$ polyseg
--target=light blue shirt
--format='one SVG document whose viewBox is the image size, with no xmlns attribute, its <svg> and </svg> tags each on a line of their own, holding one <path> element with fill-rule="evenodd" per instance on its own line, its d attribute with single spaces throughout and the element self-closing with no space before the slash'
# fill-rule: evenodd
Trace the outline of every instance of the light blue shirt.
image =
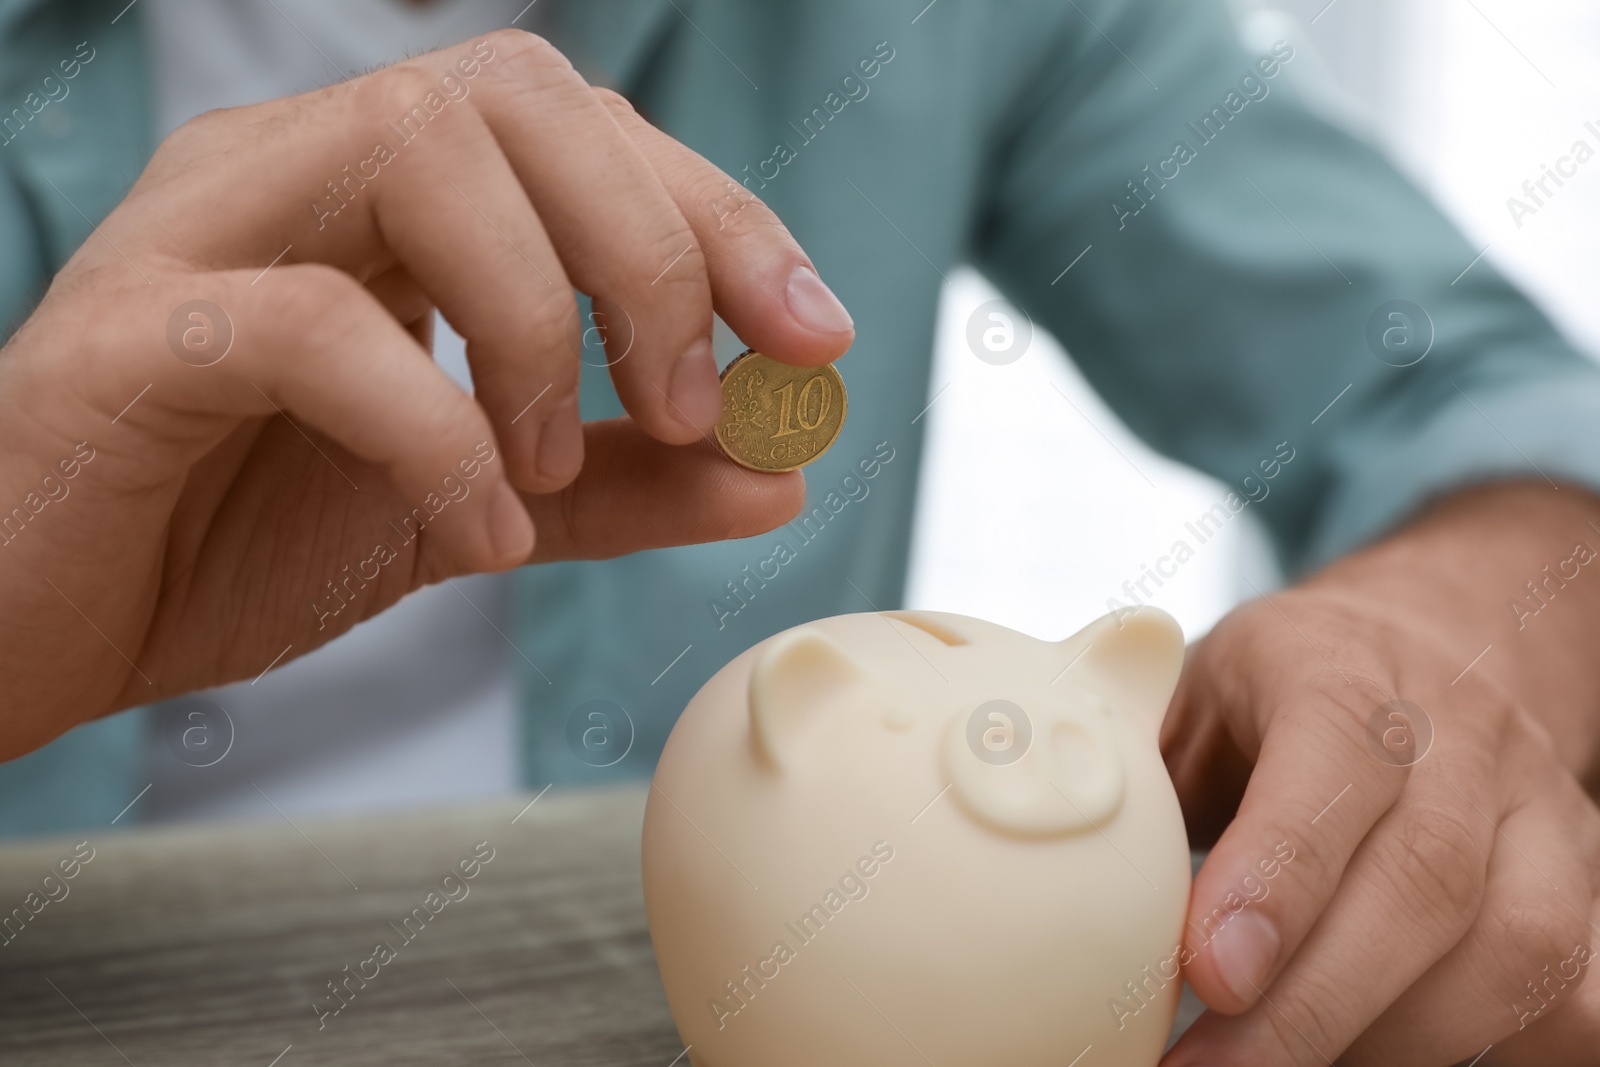
<svg viewBox="0 0 1600 1067">
<path fill-rule="evenodd" d="M 1382 535 L 1432 497 L 1484 479 L 1549 479 L 1600 487 L 1600 373 L 1484 261 L 1462 237 L 1378 152 L 1319 115 L 1294 85 L 1299 57 L 1292 42 L 1247 48 L 1214 0 L 978 0 L 898 1 L 583 0 L 552 12 L 550 36 L 594 82 L 619 86 L 654 121 L 760 195 L 786 222 L 855 315 L 859 340 L 839 366 L 850 383 L 850 420 L 834 448 L 807 472 L 811 493 L 802 520 L 754 539 L 523 571 L 518 645 L 526 660 L 524 766 L 529 785 L 647 775 L 675 717 L 697 687 L 726 660 L 768 634 L 818 616 L 897 605 L 902 594 L 939 285 L 952 265 L 975 263 L 1043 330 L 1051 331 L 1126 422 L 1157 449 L 1215 475 L 1245 496 L 1280 442 L 1292 442 L 1296 459 L 1259 506 L 1287 570 L 1295 574 Z M 66 99 L 22 118 L 0 152 L 0 315 L 13 324 L 90 228 L 74 206 L 96 219 L 117 201 L 150 152 L 148 82 L 137 6 L 111 24 L 125 2 L 0 0 L 0 109 L 27 108 L 28 95 L 81 40 L 96 50 Z M 16 829 L 103 821 L 137 789 L 122 715 L 0 769 L 0 821 Z M 628 756 L 603 769 L 576 758 L 566 736 L 573 712 L 595 699 L 624 708 L 634 728 Z M 585 415 L 596 418 L 619 410 L 601 370 L 585 368 Z M 730 208 L 719 196 L 698 207 L 714 217 Z"/>
</svg>

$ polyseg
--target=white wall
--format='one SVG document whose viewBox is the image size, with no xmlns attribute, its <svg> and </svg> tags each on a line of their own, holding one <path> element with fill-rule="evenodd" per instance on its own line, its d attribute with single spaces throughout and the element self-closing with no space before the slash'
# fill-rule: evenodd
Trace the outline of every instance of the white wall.
<svg viewBox="0 0 1600 1067">
<path fill-rule="evenodd" d="M 1038 331 L 1021 359 L 998 366 L 976 358 L 966 344 L 966 325 L 972 312 L 999 294 L 973 271 L 952 272 L 942 302 L 931 393 L 939 397 L 927 413 L 928 439 L 912 552 L 909 606 L 981 616 L 1042 638 L 1062 639 L 1107 611 L 1107 597 L 1124 596 L 1121 587 L 1170 549 L 1186 522 L 1206 511 L 1228 491 L 1220 483 L 1157 455 L 1137 440 L 1094 393 L 1052 338 Z M 1248 545 L 1260 552 L 1250 541 L 1247 510 L 1203 545 L 1149 601 L 1173 613 L 1191 635 L 1208 629 L 1247 590 L 1240 576 Z"/>
</svg>

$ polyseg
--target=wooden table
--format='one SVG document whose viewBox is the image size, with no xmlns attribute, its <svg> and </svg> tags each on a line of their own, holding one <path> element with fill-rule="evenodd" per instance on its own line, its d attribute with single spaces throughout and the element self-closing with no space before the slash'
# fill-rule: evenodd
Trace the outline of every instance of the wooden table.
<svg viewBox="0 0 1600 1067">
<path fill-rule="evenodd" d="M 195 1065 L 537 1064 L 669 1067 L 683 1050 L 667 1009 L 644 919 L 638 847 L 645 792 L 635 788 L 527 797 L 478 806 L 364 818 L 97 832 L 0 848 L 0 918 L 23 907 L 26 923 L 13 918 L 10 941 L 0 934 L 0 1064 Z M 426 897 L 483 840 L 495 853 L 473 878 L 448 885 L 453 900 Z M 43 880 L 84 839 L 95 852 L 70 881 Z M 348 980 L 345 1006 L 320 1020 L 314 1002 L 337 1007 L 326 983 L 346 978 L 345 966 L 376 977 Z M 387 963 L 366 963 L 381 940 L 396 950 Z M 429 918 L 397 932 L 406 916 L 419 906 Z"/>
</svg>

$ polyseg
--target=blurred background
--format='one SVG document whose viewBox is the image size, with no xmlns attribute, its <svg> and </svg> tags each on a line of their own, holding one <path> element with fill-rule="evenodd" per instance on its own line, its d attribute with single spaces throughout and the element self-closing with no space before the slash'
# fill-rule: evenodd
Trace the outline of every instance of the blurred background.
<svg viewBox="0 0 1600 1067">
<path fill-rule="evenodd" d="M 1252 40 L 1290 39 L 1299 54 L 1291 74 L 1303 84 L 1321 82 L 1326 109 L 1379 145 L 1462 226 L 1473 246 L 1520 285 L 1584 350 L 1600 352 L 1600 304 L 1593 291 L 1600 270 L 1600 158 L 1579 169 L 1537 212 L 1514 221 L 1506 203 L 1581 139 L 1600 145 L 1584 123 L 1600 124 L 1600 79 L 1593 60 L 1600 48 L 1600 6 L 1575 0 L 1282 0 L 1235 3 L 1242 33 Z M 1041 334 L 1017 362 L 997 367 L 972 357 L 964 329 L 974 310 L 999 296 L 980 276 L 967 272 L 953 276 L 945 291 L 925 465 L 907 605 L 976 614 L 1042 637 L 1062 638 L 1106 609 L 1107 600 L 1169 550 L 1184 525 L 1224 496 L 1228 488 L 1145 448 L 1094 395 L 1059 346 Z M 1192 640 L 1241 600 L 1280 582 L 1263 532 L 1247 507 L 1149 599 L 1177 617 Z"/>
<path fill-rule="evenodd" d="M 1600 305 L 1591 294 L 1600 265 L 1600 158 L 1582 166 L 1533 212 L 1514 216 L 1507 204 L 1582 138 L 1600 146 L 1600 7 L 1575 0 L 1236 0 L 1241 34 L 1259 51 L 1286 37 L 1298 52 L 1287 73 L 1339 120 L 1377 143 L 1455 219 L 1484 257 L 1519 282 L 1583 349 L 1600 352 Z M 136 730 L 146 758 L 118 823 L 291 817 L 425 805 L 518 791 L 517 658 L 508 579 L 491 575 L 428 589 L 319 652 L 259 679 L 88 727 L 111 742 Z M 981 276 L 953 271 L 941 307 L 907 606 L 979 615 L 1044 638 L 1061 639 L 1108 609 L 1178 539 L 1184 526 L 1227 495 L 1227 487 L 1147 450 L 1103 404 L 1053 339 L 1037 331 L 1018 359 L 1002 365 L 976 357 L 968 327 L 1022 322 Z M 1239 600 L 1282 581 L 1248 507 L 1146 599 L 1176 615 L 1191 638 L 1200 636 Z M 460 340 L 440 325 L 437 357 L 459 377 L 467 377 Z M 168 129 L 187 118 L 184 83 L 163 86 Z M 360 691 L 340 692 L 352 665 L 371 663 Z M 450 650 L 436 647 L 441 619 L 452 636 Z M 382 715 L 345 714 L 345 698 Z M 226 758 L 228 774 L 196 774 Z M 326 80 L 313 60 L 309 84 Z M 34 820 L 30 832 L 56 829 Z"/>
</svg>

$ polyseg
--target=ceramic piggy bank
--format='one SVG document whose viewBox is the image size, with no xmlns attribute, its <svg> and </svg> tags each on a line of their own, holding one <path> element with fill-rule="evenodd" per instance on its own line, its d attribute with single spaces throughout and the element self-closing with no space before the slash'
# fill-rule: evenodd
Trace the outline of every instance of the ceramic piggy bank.
<svg viewBox="0 0 1600 1067">
<path fill-rule="evenodd" d="M 1189 852 L 1177 799 L 1158 752 L 1158 728 L 1179 674 L 1184 644 L 1176 622 L 1156 609 L 1138 609 L 1103 618 L 1065 642 L 1047 643 L 974 618 L 932 613 L 871 613 L 828 618 L 772 637 L 735 658 L 700 690 L 670 735 L 650 791 L 643 836 L 644 887 L 652 938 L 670 1007 L 694 1067 L 922 1067 L 1154 1067 L 1165 1044 L 1181 988 L 1175 961 L 1189 890 Z"/>
</svg>

